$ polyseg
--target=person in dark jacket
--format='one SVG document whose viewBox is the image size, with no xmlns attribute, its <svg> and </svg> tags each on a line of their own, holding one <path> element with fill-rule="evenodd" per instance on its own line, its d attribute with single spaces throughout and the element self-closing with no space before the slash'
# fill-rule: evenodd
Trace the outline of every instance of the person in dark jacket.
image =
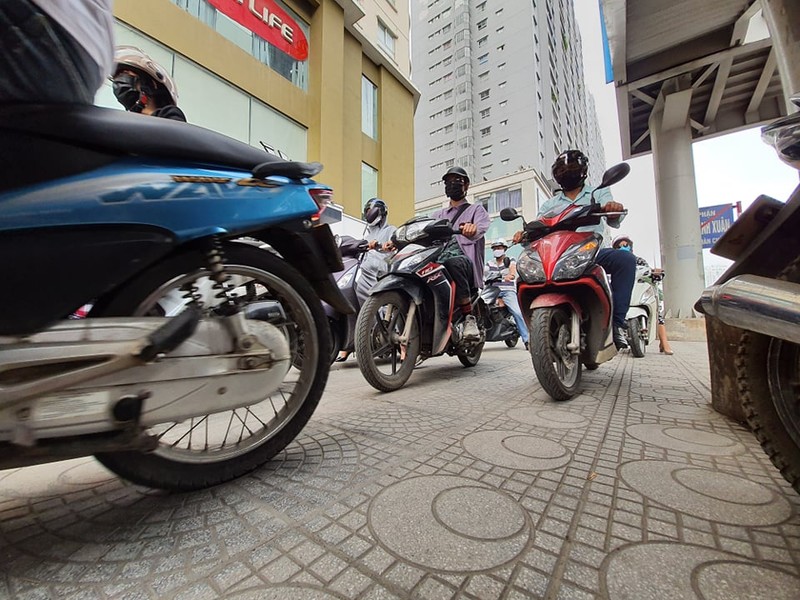
<svg viewBox="0 0 800 600">
<path fill-rule="evenodd" d="M 178 100 L 177 87 L 165 69 L 140 49 L 133 46 L 117 46 L 115 53 L 115 70 L 111 79 L 115 97 L 127 111 L 186 122 L 186 118 L 182 110 L 177 106 Z"/>
</svg>

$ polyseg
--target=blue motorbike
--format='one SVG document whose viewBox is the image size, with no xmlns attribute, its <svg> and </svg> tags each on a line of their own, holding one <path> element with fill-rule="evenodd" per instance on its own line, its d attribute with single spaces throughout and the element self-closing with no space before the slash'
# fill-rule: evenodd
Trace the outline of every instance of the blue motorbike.
<svg viewBox="0 0 800 600">
<path fill-rule="evenodd" d="M 5 171 L 0 186 L 0 253 L 5 259 L 0 290 L 0 469 L 91 455 L 114 472 L 135 483 L 170 490 L 189 490 L 219 484 L 254 469 L 285 449 L 311 417 L 327 382 L 331 340 L 320 298 L 345 315 L 353 310 L 330 275 L 342 269 L 341 258 L 324 214 L 333 192 L 312 180 L 322 165 L 286 161 L 211 131 L 182 123 L 95 107 L 29 105 L 0 107 L 0 157 Z M 67 318 L 87 303 L 92 305 L 86 319 Z"/>
</svg>

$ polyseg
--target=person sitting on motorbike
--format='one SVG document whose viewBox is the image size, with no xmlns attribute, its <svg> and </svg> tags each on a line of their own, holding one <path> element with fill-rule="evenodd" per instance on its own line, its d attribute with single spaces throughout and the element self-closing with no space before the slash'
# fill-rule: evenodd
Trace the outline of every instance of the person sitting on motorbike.
<svg viewBox="0 0 800 600">
<path fill-rule="evenodd" d="M 455 166 L 447 170 L 442 179 L 445 186 L 445 193 L 449 200 L 448 206 L 437 211 L 431 216 L 435 219 L 448 219 L 453 229 L 460 230 L 460 234 L 454 236 L 444 249 L 440 259 L 455 283 L 456 303 L 465 317 L 462 335 L 465 340 L 478 340 L 481 334 L 475 318 L 472 314 L 471 298 L 483 284 L 483 277 L 485 242 L 484 235 L 490 224 L 490 217 L 481 203 L 470 204 L 465 197 L 471 181 L 463 168 Z"/>
<path fill-rule="evenodd" d="M 0 43 L 0 104 L 35 103 L 77 104 L 92 105 L 97 90 L 113 67 L 113 17 L 111 0 L 14 0 L 0 2 L 0 29 L 3 33 Z"/>
<path fill-rule="evenodd" d="M 668 355 L 674 354 L 669 342 L 666 329 L 665 322 L 663 298 L 663 291 L 660 283 L 665 275 L 663 269 L 659 268 L 651 268 L 650 273 L 658 291 L 658 305 L 659 309 L 657 329 L 657 336 L 659 340 L 659 351 Z M 612 244 L 612 248 L 629 252 L 633 254 L 633 241 L 627 236 L 623 235 L 615 238 Z M 649 268 L 647 261 L 643 258 L 636 256 L 636 264 L 640 266 L 645 266 Z"/>
<path fill-rule="evenodd" d="M 377 197 L 369 200 L 364 207 L 362 217 L 366 223 L 365 236 L 369 249 L 362 260 L 360 275 L 356 283 L 356 292 L 359 302 L 359 306 L 363 305 L 371 289 L 382 275 L 388 272 L 387 254 L 392 248 L 391 238 L 397 227 L 387 224 L 388 212 L 388 207 L 385 201 Z M 351 352 L 350 350 L 342 350 L 334 362 L 343 362 L 348 358 Z"/>
<path fill-rule="evenodd" d="M 567 150 L 558 156 L 552 166 L 552 175 L 560 187 L 557 194 L 541 205 L 539 215 L 565 210 L 573 204 L 585 206 L 589 205 L 592 193 L 596 188 L 586 184 L 589 162 L 587 157 L 580 150 Z M 596 260 L 611 277 L 611 288 L 613 300 L 613 312 L 612 331 L 614 344 L 619 349 L 627 348 L 628 344 L 624 333 L 626 326 L 626 314 L 629 306 L 636 273 L 636 261 L 633 254 L 615 251 L 611 246 L 599 249 Z M 595 193 L 595 200 L 600 204 L 602 212 L 618 212 L 624 210 L 624 205 L 614 201 L 608 188 L 602 188 Z M 606 245 L 609 239 L 608 226 L 618 229 L 623 217 L 616 217 L 612 219 L 602 219 L 600 225 L 580 227 L 576 231 L 594 231 L 602 235 Z M 514 243 L 518 243 L 524 233 L 520 231 L 514 234 Z"/>
<path fill-rule="evenodd" d="M 516 261 L 506 255 L 508 244 L 502 237 L 491 244 L 494 260 L 486 263 L 486 281 L 490 280 L 499 276 L 500 279 L 492 284 L 499 290 L 499 296 L 513 317 L 526 350 L 529 349 L 529 334 L 527 325 L 521 312 L 516 292 Z"/>
<path fill-rule="evenodd" d="M 177 87 L 165 69 L 140 49 L 133 46 L 118 46 L 115 51 L 115 71 L 111 80 L 115 97 L 127 111 L 185 122 L 186 118 L 182 110 L 177 106 L 178 100 Z"/>
</svg>

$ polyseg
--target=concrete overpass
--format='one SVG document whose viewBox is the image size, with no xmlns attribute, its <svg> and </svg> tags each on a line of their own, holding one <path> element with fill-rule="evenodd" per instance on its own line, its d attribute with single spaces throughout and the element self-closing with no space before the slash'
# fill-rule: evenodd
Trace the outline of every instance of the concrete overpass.
<svg viewBox="0 0 800 600">
<path fill-rule="evenodd" d="M 691 142 L 767 123 L 792 111 L 788 96 L 800 90 L 800 0 L 629 0 L 600 0 L 607 31 L 617 97 L 623 152 L 625 159 L 652 153 L 654 160 L 662 263 L 669 276 L 665 280 L 665 308 L 674 317 L 694 317 L 693 305 L 704 287 L 702 250 Z M 762 16 L 767 26 L 763 36 L 753 35 Z"/>
</svg>

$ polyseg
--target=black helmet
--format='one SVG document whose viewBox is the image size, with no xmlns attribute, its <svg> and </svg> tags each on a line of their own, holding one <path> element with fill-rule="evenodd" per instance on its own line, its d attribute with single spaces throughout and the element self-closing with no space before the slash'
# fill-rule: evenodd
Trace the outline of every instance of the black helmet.
<svg viewBox="0 0 800 600">
<path fill-rule="evenodd" d="M 584 184 L 588 173 L 588 159 L 580 150 L 567 150 L 559 155 L 555 160 L 552 166 L 552 175 L 556 182 L 560 185 L 562 190 L 569 191 L 577 188 Z"/>
<path fill-rule="evenodd" d="M 365 205 L 363 211 L 363 220 L 371 225 L 375 225 L 386 218 L 388 212 L 388 208 L 385 202 L 379 198 L 371 198 Z"/>
<path fill-rule="evenodd" d="M 455 175 L 459 176 L 463 178 L 467 184 L 471 183 L 466 171 L 461 167 L 457 166 L 453 166 L 446 171 L 442 178 L 443 182 L 449 175 Z"/>
<path fill-rule="evenodd" d="M 615 237 L 612 243 L 612 249 L 619 249 L 620 243 L 625 240 L 632 253 L 633 249 L 633 242 L 629 236 L 625 235 L 622 235 Z"/>
</svg>

